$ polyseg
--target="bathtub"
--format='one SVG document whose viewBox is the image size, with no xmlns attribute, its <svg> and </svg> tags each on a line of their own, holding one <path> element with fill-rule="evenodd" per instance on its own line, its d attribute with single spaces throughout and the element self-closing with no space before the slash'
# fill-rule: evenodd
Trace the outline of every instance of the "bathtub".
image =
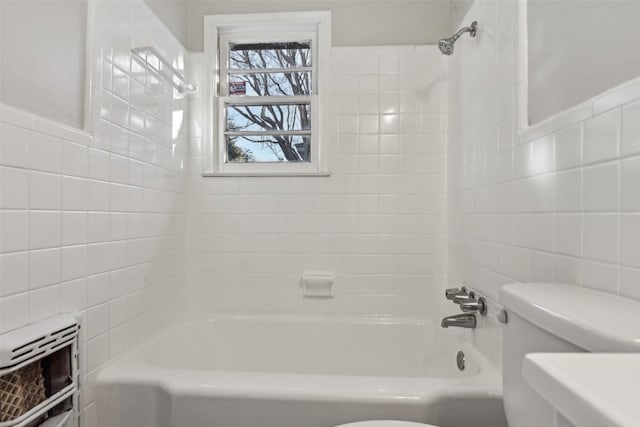
<svg viewBox="0 0 640 427">
<path fill-rule="evenodd" d="M 506 427 L 502 407 L 500 375 L 468 345 L 461 339 L 467 331 L 451 328 L 442 330 L 435 319 L 387 317 L 335 317 L 242 315 L 221 315 L 214 318 L 185 320 L 110 365 L 99 374 L 96 385 L 98 427 L 328 427 L 357 420 L 378 419 L 398 419 L 430 423 L 445 427 Z M 465 351 L 467 361 L 465 371 L 459 371 L 456 365 L 456 355 L 459 350 Z"/>
</svg>

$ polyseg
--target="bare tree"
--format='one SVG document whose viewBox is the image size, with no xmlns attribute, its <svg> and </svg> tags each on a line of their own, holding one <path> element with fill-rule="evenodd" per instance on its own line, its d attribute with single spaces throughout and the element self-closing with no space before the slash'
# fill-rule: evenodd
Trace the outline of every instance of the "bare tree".
<svg viewBox="0 0 640 427">
<path fill-rule="evenodd" d="M 231 69 L 266 71 L 262 73 L 233 74 L 233 80 L 243 82 L 258 96 L 291 96 L 311 94 L 311 73 L 304 71 L 285 72 L 281 70 L 297 67 L 307 67 L 311 65 L 311 51 L 309 43 L 273 43 L 235 46 L 230 52 Z M 245 120 L 242 125 L 233 124 L 234 128 L 228 123 L 228 130 L 249 130 L 258 128 L 269 131 L 309 130 L 311 125 L 310 106 L 307 102 L 288 105 L 233 105 L 229 107 Z M 243 136 L 244 139 L 252 142 L 267 144 L 281 161 L 297 162 L 310 160 L 310 137 L 306 135 L 271 135 L 267 136 Z M 267 72 L 274 68 L 282 69 L 278 72 Z M 285 158 L 281 158 L 280 151 Z"/>
</svg>

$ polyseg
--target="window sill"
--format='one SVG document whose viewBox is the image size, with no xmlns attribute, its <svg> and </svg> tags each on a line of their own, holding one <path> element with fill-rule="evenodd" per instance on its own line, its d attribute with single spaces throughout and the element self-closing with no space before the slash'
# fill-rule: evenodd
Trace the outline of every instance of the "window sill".
<svg viewBox="0 0 640 427">
<path fill-rule="evenodd" d="M 235 172 L 203 172 L 201 177 L 329 177 L 331 176 L 330 172 L 277 172 L 271 173 L 259 172 L 255 173 Z"/>
</svg>

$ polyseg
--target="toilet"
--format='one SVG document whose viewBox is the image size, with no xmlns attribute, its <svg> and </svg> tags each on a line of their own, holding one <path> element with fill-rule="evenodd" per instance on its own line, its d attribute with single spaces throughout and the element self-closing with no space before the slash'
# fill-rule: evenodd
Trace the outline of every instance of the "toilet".
<svg viewBox="0 0 640 427">
<path fill-rule="evenodd" d="M 640 342 L 637 338 L 637 327 L 640 323 L 640 302 L 634 300 L 573 285 L 553 283 L 517 283 L 503 286 L 500 292 L 500 302 L 506 310 L 506 322 L 503 326 L 503 403 L 509 427 L 537 427 L 554 425 L 555 409 L 531 388 L 522 376 L 522 366 L 525 356 L 530 353 L 577 352 L 600 352 L 635 353 L 640 352 Z M 438 427 L 434 425 L 406 421 L 374 420 L 344 424 L 337 427 Z"/>
</svg>

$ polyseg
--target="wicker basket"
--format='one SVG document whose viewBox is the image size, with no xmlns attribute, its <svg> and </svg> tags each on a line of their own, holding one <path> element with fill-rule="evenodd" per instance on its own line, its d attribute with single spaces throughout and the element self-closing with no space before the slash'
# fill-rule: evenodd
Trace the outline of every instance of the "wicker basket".
<svg viewBox="0 0 640 427">
<path fill-rule="evenodd" d="M 16 419 L 45 400 L 45 388 L 41 365 L 39 361 L 30 364 L 7 375 L 0 377 L 0 422 L 9 421 Z"/>
</svg>

